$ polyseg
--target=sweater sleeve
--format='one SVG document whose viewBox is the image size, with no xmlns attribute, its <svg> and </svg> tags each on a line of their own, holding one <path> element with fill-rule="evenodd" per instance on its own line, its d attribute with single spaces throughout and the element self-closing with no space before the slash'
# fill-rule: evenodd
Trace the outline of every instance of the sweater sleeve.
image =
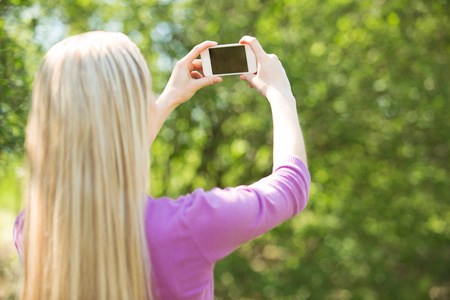
<svg viewBox="0 0 450 300">
<path fill-rule="evenodd" d="M 270 175 L 249 186 L 241 186 L 234 188 L 221 189 L 217 188 L 207 192 L 202 189 L 197 189 L 191 195 L 183 215 L 184 220 L 191 232 L 193 238 L 197 245 L 198 249 L 208 261 L 213 262 L 222 259 L 244 243 L 270 230 L 279 224 L 301 212 L 305 207 L 308 201 L 310 182 L 310 175 L 306 166 L 298 157 L 289 156 L 279 165 L 274 167 L 274 172 Z"/>
<path fill-rule="evenodd" d="M 15 222 L 13 230 L 13 238 L 20 260 L 23 265 L 23 247 L 24 249 L 23 240 L 24 219 L 25 214 L 25 210 L 22 210 L 18 216 Z"/>
</svg>

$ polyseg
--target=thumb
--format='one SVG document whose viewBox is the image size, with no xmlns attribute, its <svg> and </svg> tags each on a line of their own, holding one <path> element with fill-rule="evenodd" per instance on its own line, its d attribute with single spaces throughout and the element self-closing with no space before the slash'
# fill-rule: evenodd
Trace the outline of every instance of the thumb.
<svg viewBox="0 0 450 300">
<path fill-rule="evenodd" d="M 195 80 L 195 84 L 196 90 L 198 90 L 206 86 L 222 82 L 222 78 L 220 77 L 205 76 L 205 77 L 198 79 Z"/>
</svg>

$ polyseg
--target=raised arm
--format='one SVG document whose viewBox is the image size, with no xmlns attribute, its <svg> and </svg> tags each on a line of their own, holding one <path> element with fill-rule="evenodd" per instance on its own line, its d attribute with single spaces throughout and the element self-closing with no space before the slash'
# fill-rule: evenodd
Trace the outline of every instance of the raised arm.
<svg viewBox="0 0 450 300">
<path fill-rule="evenodd" d="M 255 37 L 244 36 L 239 43 L 245 43 L 250 45 L 256 56 L 258 67 L 257 74 L 247 74 L 241 75 L 241 79 L 249 82 L 251 87 L 256 89 L 263 96 L 267 98 L 271 106 L 274 126 L 274 143 L 273 158 L 274 166 L 278 166 L 280 161 L 287 155 L 293 155 L 297 156 L 307 165 L 307 159 L 304 140 L 302 134 L 296 108 L 296 101 L 293 95 L 290 84 L 285 71 L 277 56 L 273 54 L 267 54 L 260 45 Z"/>
<path fill-rule="evenodd" d="M 206 41 L 196 46 L 183 58 L 176 64 L 168 83 L 160 96 L 156 101 L 157 119 L 151 131 L 150 144 L 151 145 L 159 132 L 162 126 L 168 117 L 177 106 L 187 101 L 201 88 L 212 84 L 222 82 L 221 78 L 217 76 L 212 76 L 204 77 L 203 74 L 202 63 L 200 59 L 196 59 L 202 51 L 217 44 L 216 42 Z"/>
</svg>

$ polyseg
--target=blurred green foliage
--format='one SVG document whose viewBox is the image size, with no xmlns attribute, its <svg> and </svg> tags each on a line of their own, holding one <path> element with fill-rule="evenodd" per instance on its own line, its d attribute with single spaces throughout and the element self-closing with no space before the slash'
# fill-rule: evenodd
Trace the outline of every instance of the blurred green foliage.
<svg viewBox="0 0 450 300">
<path fill-rule="evenodd" d="M 21 155 L 31 79 L 46 49 L 65 36 L 91 30 L 123 31 L 137 44 L 147 60 L 153 77 L 155 93 L 161 93 L 175 62 L 201 41 L 214 40 L 222 44 L 236 42 L 245 34 L 256 36 L 267 52 L 276 53 L 285 67 L 298 103 L 298 109 L 307 145 L 312 179 L 310 203 L 302 214 L 242 247 L 216 266 L 216 299 L 450 299 L 450 199 L 449 174 L 450 124 L 450 5 L 447 0 L 363 0 L 359 1 L 343 0 L 239 0 L 217 1 L 183 0 L 132 0 L 3 1 L 1 14 L 0 155 L 6 165 L 11 153 Z M 152 148 L 151 192 L 153 196 L 169 195 L 173 197 L 190 192 L 197 187 L 211 188 L 249 184 L 270 173 L 272 133 L 270 108 L 264 99 L 237 77 L 225 77 L 223 83 L 203 89 L 171 115 Z"/>
<path fill-rule="evenodd" d="M 26 52 L 16 39 L 16 36 L 8 31 L 7 16 L 11 17 L 15 17 L 14 10 L 11 4 L 4 1 L 0 1 L 1 6 L 0 15 L 0 91 L 1 98 L 0 107 L 0 156 L 5 153 L 11 154 L 16 151 L 22 153 L 24 134 L 24 129 L 26 122 L 26 114 L 29 105 L 27 99 L 30 89 L 25 62 Z M 28 3 L 24 1 L 22 4 Z"/>
</svg>

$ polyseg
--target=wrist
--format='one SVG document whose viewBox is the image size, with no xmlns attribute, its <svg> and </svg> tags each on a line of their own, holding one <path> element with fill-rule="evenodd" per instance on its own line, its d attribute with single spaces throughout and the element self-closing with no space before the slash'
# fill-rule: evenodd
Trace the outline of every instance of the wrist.
<svg viewBox="0 0 450 300">
<path fill-rule="evenodd" d="M 179 101 L 179 97 L 174 90 L 166 88 L 163 92 L 157 99 L 156 101 L 158 106 L 161 111 L 168 111 L 172 112 L 180 103 L 181 105 L 181 101 Z"/>
<path fill-rule="evenodd" d="M 296 110 L 296 100 L 294 96 L 290 90 L 289 91 L 285 91 L 283 92 L 276 89 L 271 89 L 267 91 L 266 96 L 272 108 L 275 106 L 288 106 Z"/>
<path fill-rule="evenodd" d="M 178 105 L 175 100 L 175 95 L 171 92 L 164 90 L 162 94 L 156 99 L 156 104 L 158 113 L 158 117 L 160 117 L 164 119 L 163 123 L 167 117 L 173 112 Z"/>
</svg>

